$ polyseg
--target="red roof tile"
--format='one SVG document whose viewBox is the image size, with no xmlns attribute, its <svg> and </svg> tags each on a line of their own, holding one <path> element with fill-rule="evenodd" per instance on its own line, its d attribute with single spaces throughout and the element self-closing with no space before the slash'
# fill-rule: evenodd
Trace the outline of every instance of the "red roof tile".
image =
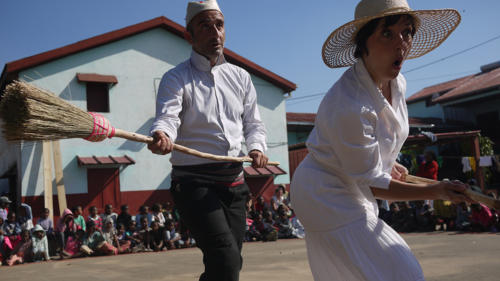
<svg viewBox="0 0 500 281">
<path fill-rule="evenodd" d="M 315 113 L 299 113 L 287 112 L 286 114 L 287 122 L 310 123 L 314 123 L 316 115 Z"/>
<path fill-rule="evenodd" d="M 11 62 L 6 64 L 0 78 L 0 89 L 6 83 L 17 78 L 17 74 L 22 70 L 46 63 L 54 60 L 80 52 L 116 41 L 156 28 L 163 28 L 177 36 L 184 39 L 184 27 L 162 16 L 154 19 L 103 34 L 62 47 L 32 56 Z M 297 86 L 293 83 L 282 77 L 250 61 L 225 48 L 224 54 L 228 62 L 235 64 L 244 68 L 251 73 L 281 88 L 284 92 L 288 93 L 295 90 Z"/>
<path fill-rule="evenodd" d="M 286 172 L 277 166 L 273 166 L 269 165 L 264 168 L 254 168 L 250 166 L 246 167 L 244 167 L 244 171 L 247 176 L 264 176 L 279 175 L 286 174 Z"/>
<path fill-rule="evenodd" d="M 414 94 L 405 100 L 409 104 L 414 103 L 431 96 L 434 94 L 439 93 L 446 91 L 449 91 L 460 85 L 474 76 L 475 75 L 471 75 L 449 81 L 427 87 Z"/>
<path fill-rule="evenodd" d="M 85 157 L 77 156 L 77 161 L 80 166 L 87 166 L 108 165 L 131 165 L 135 164 L 135 160 L 134 160 L 130 157 L 126 155 L 125 155 L 121 157 L 113 156 L 99 156 Z"/>
<path fill-rule="evenodd" d="M 92 73 L 77 73 L 77 80 L 80 82 L 90 82 L 107 83 L 111 83 L 115 84 L 118 83 L 116 76 L 112 75 L 103 75 Z"/>
<path fill-rule="evenodd" d="M 462 82 L 460 85 L 441 96 L 432 101 L 440 103 L 464 97 L 478 93 L 496 89 L 500 89 L 500 68 L 497 68 L 488 72 L 479 74 L 472 77 L 466 81 Z"/>
</svg>

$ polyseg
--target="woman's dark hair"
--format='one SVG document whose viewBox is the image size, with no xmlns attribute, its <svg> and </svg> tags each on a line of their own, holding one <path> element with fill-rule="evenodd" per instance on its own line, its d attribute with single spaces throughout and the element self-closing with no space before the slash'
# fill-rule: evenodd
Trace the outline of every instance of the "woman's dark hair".
<svg viewBox="0 0 500 281">
<path fill-rule="evenodd" d="M 366 47 L 366 43 L 368 39 L 374 32 L 380 21 L 383 20 L 384 29 L 395 24 L 402 18 L 400 17 L 405 17 L 411 21 L 412 29 L 412 38 L 416 31 L 416 20 L 413 16 L 406 14 L 400 14 L 398 15 L 393 15 L 374 19 L 370 21 L 362 27 L 356 35 L 354 39 L 356 47 L 354 54 L 354 58 L 360 58 L 364 54 L 368 54 L 368 51 Z"/>
<path fill-rule="evenodd" d="M 152 206 L 152 211 L 155 212 L 160 212 L 162 207 L 161 204 L 157 203 Z"/>
</svg>

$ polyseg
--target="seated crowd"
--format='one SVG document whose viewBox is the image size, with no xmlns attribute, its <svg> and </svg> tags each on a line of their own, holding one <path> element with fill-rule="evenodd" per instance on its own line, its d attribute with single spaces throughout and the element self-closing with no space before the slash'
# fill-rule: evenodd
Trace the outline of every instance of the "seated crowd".
<svg viewBox="0 0 500 281">
<path fill-rule="evenodd" d="M 88 210 L 89 215 L 85 219 L 81 205 L 70 209 L 65 209 L 55 225 L 50 218 L 50 209 L 44 209 L 35 222 L 29 205 L 22 203 L 17 213 L 9 210 L 9 201 L 7 197 L 2 197 L 2 206 L 0 206 L 0 260 L 5 266 L 28 262 L 48 261 L 52 258 L 62 259 L 101 255 L 115 255 L 125 253 L 158 251 L 191 247 L 196 245 L 195 239 L 191 236 L 189 231 L 182 223 L 177 212 L 170 203 L 153 205 L 151 211 L 147 205 L 142 205 L 135 216 L 130 214 L 128 205 L 122 205 L 120 214 L 113 213 L 113 206 L 109 204 L 105 206 L 104 212 L 100 214 L 97 206 L 91 206 Z M 261 195 L 256 200 L 250 195 L 247 201 L 246 236 L 244 241 L 275 241 L 282 238 L 304 238 L 304 229 L 295 216 L 289 202 L 289 198 L 284 186 L 279 186 L 271 200 L 267 203 Z"/>
<path fill-rule="evenodd" d="M 392 202 L 389 206 L 389 210 L 383 207 L 382 201 L 379 201 L 379 217 L 392 227 L 399 232 L 424 232 L 440 230 L 443 231 L 485 232 L 497 232 L 500 228 L 500 223 L 497 211 L 482 204 L 471 204 L 461 203 L 457 205 L 449 201 L 436 200 L 433 201 Z"/>
<path fill-rule="evenodd" d="M 153 205 L 151 213 L 148 206 L 141 206 L 138 215 L 132 216 L 127 205 L 122 205 L 120 214 L 113 213 L 113 206 L 109 204 L 105 206 L 104 213 L 100 214 L 98 208 L 94 206 L 90 207 L 87 219 L 83 218 L 83 211 L 81 206 L 64 210 L 62 216 L 55 225 L 49 217 L 50 213 L 49 209 L 45 209 L 34 224 L 30 206 L 23 203 L 16 217 L 16 212 L 8 211 L 8 205 L 3 204 L 0 208 L 0 261 L 5 265 L 12 265 L 27 262 L 47 261 L 55 257 L 60 259 L 101 255 L 115 255 L 123 253 L 159 251 L 195 246 L 195 241 L 191 236 L 189 232 L 182 224 L 177 213 L 172 207 L 170 203 L 164 205 L 158 204 Z M 8 202 L 7 197 L 2 197 L 2 201 Z"/>
</svg>

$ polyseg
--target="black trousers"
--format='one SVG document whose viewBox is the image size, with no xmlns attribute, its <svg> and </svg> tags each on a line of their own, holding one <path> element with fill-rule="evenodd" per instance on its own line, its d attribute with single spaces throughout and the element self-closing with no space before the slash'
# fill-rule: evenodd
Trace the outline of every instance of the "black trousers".
<svg viewBox="0 0 500 281">
<path fill-rule="evenodd" d="M 246 210 L 245 205 L 249 190 L 246 184 L 229 187 L 212 181 L 201 179 L 182 178 L 173 180 L 170 190 L 176 206 L 180 212 L 181 219 L 191 232 L 196 240 L 197 245 L 203 253 L 203 259 L 205 270 L 200 277 L 199 281 L 239 281 L 239 275 L 242 265 L 241 249 L 245 233 L 246 219 Z"/>
</svg>

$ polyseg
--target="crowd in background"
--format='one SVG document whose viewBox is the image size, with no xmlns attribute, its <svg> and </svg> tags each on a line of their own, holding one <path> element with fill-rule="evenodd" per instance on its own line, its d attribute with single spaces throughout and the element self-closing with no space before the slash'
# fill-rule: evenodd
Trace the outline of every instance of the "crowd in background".
<svg viewBox="0 0 500 281">
<path fill-rule="evenodd" d="M 48 261 L 55 258 L 60 259 L 102 255 L 114 255 L 126 253 L 162 251 L 196 246 L 195 240 L 179 218 L 178 212 L 171 203 L 159 204 L 154 204 L 151 209 L 145 205 L 140 207 L 137 214 L 131 215 L 128 205 L 122 205 L 119 215 L 113 211 L 113 205 L 107 204 L 101 214 L 96 206 L 91 206 L 88 210 L 89 215 L 84 218 L 82 206 L 77 206 L 71 209 L 65 209 L 55 224 L 50 218 L 50 209 L 45 209 L 35 218 L 29 205 L 22 203 L 17 213 L 11 210 L 10 206 L 12 202 L 3 195 L 0 199 L 0 259 L 3 265 L 11 265 L 28 262 Z M 304 230 L 294 215 L 289 203 L 289 198 L 284 186 L 279 186 L 271 200 L 267 201 L 261 196 L 255 199 L 250 195 L 247 201 L 246 236 L 245 241 L 275 241 L 279 238 L 304 238 Z"/>
</svg>

